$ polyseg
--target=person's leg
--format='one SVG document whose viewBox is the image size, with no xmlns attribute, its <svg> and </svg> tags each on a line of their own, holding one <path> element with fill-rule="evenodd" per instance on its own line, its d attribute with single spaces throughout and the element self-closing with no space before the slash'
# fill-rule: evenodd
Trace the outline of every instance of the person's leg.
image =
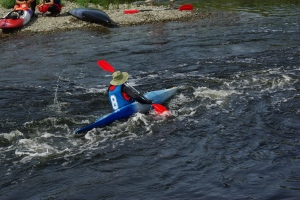
<svg viewBox="0 0 300 200">
<path fill-rule="evenodd" d="M 51 14 L 49 15 L 53 16 L 57 15 L 59 12 L 58 7 L 55 5 L 51 5 L 48 10 Z"/>
<path fill-rule="evenodd" d="M 30 5 L 31 7 L 32 12 L 33 10 L 33 16 L 36 17 L 38 16 L 35 14 L 36 4 L 36 0 L 34 0 Z"/>
</svg>

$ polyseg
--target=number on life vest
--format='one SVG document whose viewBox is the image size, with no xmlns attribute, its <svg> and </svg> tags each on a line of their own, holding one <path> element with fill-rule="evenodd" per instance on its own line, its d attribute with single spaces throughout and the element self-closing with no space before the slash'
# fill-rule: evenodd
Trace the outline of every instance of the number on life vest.
<svg viewBox="0 0 300 200">
<path fill-rule="evenodd" d="M 115 95 L 111 95 L 110 100 L 111 98 L 111 103 L 114 110 L 117 110 L 119 107 L 117 101 L 117 99 Z"/>
</svg>

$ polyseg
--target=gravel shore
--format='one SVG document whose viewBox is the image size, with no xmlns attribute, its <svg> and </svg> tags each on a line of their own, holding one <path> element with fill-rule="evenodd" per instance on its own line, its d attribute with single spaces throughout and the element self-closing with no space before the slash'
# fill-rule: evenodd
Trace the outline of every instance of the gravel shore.
<svg viewBox="0 0 300 200">
<path fill-rule="evenodd" d="M 196 18 L 205 18 L 209 16 L 209 13 L 202 13 L 195 9 L 191 11 L 167 10 L 153 11 L 141 12 L 134 14 L 124 14 L 124 9 L 149 9 L 166 8 L 164 7 L 157 7 L 142 5 L 125 4 L 119 5 L 117 9 L 116 6 L 111 6 L 111 8 L 105 11 L 101 6 L 91 4 L 87 7 L 92 8 L 96 8 L 101 10 L 105 12 L 117 26 L 131 26 L 154 23 L 159 23 L 171 21 L 185 21 L 192 20 Z M 21 33 L 37 33 L 41 32 L 47 33 L 57 31 L 61 31 L 78 29 L 85 28 L 106 28 L 101 25 L 93 23 L 85 22 L 74 17 L 69 14 L 68 11 L 74 8 L 81 8 L 77 4 L 68 1 L 64 1 L 64 6 L 63 6 L 61 14 L 56 17 L 43 16 L 36 8 L 36 13 L 38 17 L 33 17 L 30 22 L 20 29 L 14 32 Z M 4 17 L 3 16 L 12 9 L 6 9 L 0 6 L 0 16 Z M 1 31 L 0 36 L 4 37 L 6 34 Z"/>
</svg>

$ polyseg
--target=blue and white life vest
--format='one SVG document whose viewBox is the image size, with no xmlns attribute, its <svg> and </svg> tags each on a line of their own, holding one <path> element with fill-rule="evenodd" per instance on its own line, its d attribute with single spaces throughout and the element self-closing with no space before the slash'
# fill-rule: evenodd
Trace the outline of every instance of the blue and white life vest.
<svg viewBox="0 0 300 200">
<path fill-rule="evenodd" d="M 116 110 L 134 102 L 135 100 L 129 97 L 126 93 L 122 93 L 121 88 L 122 90 L 122 85 L 117 85 L 119 86 L 110 86 L 108 92 L 109 99 L 112 106 L 113 110 Z"/>
</svg>

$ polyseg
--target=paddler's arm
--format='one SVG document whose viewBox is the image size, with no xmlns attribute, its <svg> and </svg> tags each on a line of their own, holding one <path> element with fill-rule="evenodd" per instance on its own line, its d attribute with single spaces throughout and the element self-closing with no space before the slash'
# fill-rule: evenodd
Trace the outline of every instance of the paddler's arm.
<svg viewBox="0 0 300 200">
<path fill-rule="evenodd" d="M 135 90 L 133 89 L 132 88 L 125 85 L 123 85 L 122 90 L 122 92 L 124 92 L 129 96 L 140 103 L 145 104 L 152 104 L 153 102 L 142 95 L 137 93 L 138 92 L 133 91 Z"/>
</svg>

